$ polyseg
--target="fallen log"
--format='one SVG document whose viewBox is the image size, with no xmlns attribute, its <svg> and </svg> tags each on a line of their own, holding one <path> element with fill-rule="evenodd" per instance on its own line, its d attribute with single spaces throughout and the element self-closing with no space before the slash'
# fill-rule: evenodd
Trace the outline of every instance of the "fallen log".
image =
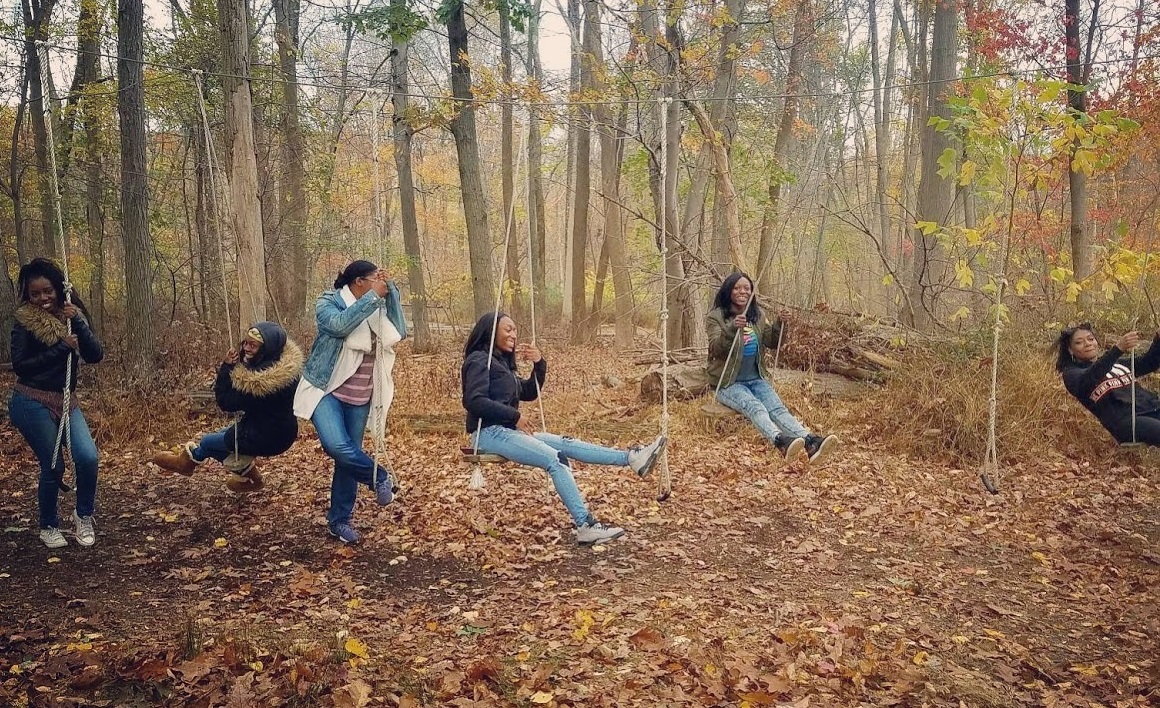
<svg viewBox="0 0 1160 708">
<path fill-rule="evenodd" d="M 868 389 L 868 384 L 833 373 L 800 371 L 791 369 L 779 369 L 770 373 L 771 384 L 778 390 L 797 389 L 809 395 L 848 399 L 863 395 Z M 669 400 L 692 400 L 704 395 L 711 395 L 717 382 L 708 380 L 702 363 L 686 363 L 669 366 Z M 649 402 L 660 402 L 662 394 L 662 380 L 660 367 L 655 367 L 641 378 L 641 398 Z"/>
</svg>

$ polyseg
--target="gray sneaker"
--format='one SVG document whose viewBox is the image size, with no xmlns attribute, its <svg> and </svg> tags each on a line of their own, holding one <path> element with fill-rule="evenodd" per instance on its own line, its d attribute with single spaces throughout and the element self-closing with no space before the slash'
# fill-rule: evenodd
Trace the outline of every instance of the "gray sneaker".
<svg viewBox="0 0 1160 708">
<path fill-rule="evenodd" d="M 625 530 L 621 528 L 604 524 L 589 518 L 589 521 L 575 528 L 576 542 L 581 545 L 594 545 L 617 539 L 625 534 Z"/>
<path fill-rule="evenodd" d="M 69 544 L 66 539 L 59 529 L 52 527 L 40 529 L 40 539 L 49 549 L 55 549 L 65 547 Z"/>
<path fill-rule="evenodd" d="M 79 516 L 74 509 L 73 515 L 73 519 L 75 526 L 75 537 L 78 543 L 83 546 L 91 546 L 95 544 L 96 540 L 95 524 L 92 516 Z"/>
<path fill-rule="evenodd" d="M 386 506 L 392 503 L 396 487 L 394 483 L 393 476 L 385 467 L 378 466 L 375 472 L 374 487 L 377 505 Z"/>
<path fill-rule="evenodd" d="M 652 471 L 657 461 L 667 445 L 667 438 L 661 434 L 653 443 L 646 446 L 633 446 L 628 453 L 629 466 L 642 478 L 646 478 Z"/>
</svg>

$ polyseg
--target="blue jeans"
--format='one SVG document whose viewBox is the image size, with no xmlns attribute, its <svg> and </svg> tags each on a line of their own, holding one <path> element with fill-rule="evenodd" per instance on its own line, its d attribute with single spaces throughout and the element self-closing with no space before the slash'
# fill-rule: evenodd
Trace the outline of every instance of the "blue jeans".
<svg viewBox="0 0 1160 708">
<path fill-rule="evenodd" d="M 234 453 L 232 447 L 227 444 L 227 433 L 234 427 L 231 425 L 216 432 L 207 434 L 202 437 L 192 452 L 193 459 L 199 463 L 211 458 L 221 462 Z"/>
<path fill-rule="evenodd" d="M 568 465 L 568 459 L 594 464 L 617 466 L 628 466 L 628 453 L 577 440 L 548 433 L 537 433 L 533 436 L 498 425 L 484 427 L 478 435 L 478 448 L 481 453 L 495 454 L 517 463 L 544 469 L 550 476 L 556 490 L 577 527 L 589 521 L 590 515 Z"/>
<path fill-rule="evenodd" d="M 370 403 L 355 406 L 343 402 L 327 393 L 318 404 L 311 419 L 315 427 L 324 451 L 335 461 L 331 487 L 331 501 L 327 516 L 328 524 L 349 523 L 352 517 L 359 482 L 373 488 L 375 462 L 361 447 L 370 411 Z"/>
<path fill-rule="evenodd" d="M 40 466 L 38 489 L 39 528 L 59 528 L 58 501 L 60 479 L 64 472 L 64 457 L 67 446 L 63 440 L 56 467 L 52 468 L 52 460 L 58 428 L 58 424 L 45 406 L 17 391 L 13 391 L 9 405 L 9 415 L 12 422 L 32 448 Z M 80 409 L 71 410 L 70 423 L 72 447 L 71 452 L 76 474 L 76 513 L 80 516 L 90 516 L 94 514 L 98 468 L 98 452 L 85 419 Z"/>
<path fill-rule="evenodd" d="M 779 432 L 794 437 L 805 437 L 810 433 L 787 409 L 771 385 L 763 378 L 744 381 L 738 381 L 720 390 L 716 399 L 724 405 L 745 415 L 771 443 L 776 443 Z"/>
</svg>

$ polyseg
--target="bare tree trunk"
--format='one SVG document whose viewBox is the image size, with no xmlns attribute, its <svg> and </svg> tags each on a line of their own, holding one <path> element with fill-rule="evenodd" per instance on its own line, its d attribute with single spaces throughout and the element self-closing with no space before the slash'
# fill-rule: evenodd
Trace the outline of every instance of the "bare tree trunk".
<svg viewBox="0 0 1160 708">
<path fill-rule="evenodd" d="M 267 297 L 261 210 L 259 198 L 252 102 L 249 79 L 250 53 L 248 9 L 245 0 L 217 0 L 219 19 L 223 42 L 223 86 L 225 105 L 225 134 L 230 192 L 230 209 L 237 241 L 237 270 L 239 285 L 239 327 L 246 328 L 251 324 L 266 319 Z"/>
<path fill-rule="evenodd" d="M 3 185 L 3 192 L 12 200 L 13 216 L 13 225 L 18 263 L 25 264 L 35 255 L 36 248 L 29 238 L 25 222 L 22 192 L 23 171 L 19 157 L 24 120 L 28 106 L 28 89 L 29 77 L 27 71 L 27 62 L 25 62 L 25 70 L 22 74 L 20 82 L 20 91 L 14 117 L 9 148 L 8 182 Z"/>
<path fill-rule="evenodd" d="M 465 17 L 464 0 L 455 0 L 448 19 L 448 30 L 452 93 L 458 105 L 458 112 L 450 126 L 456 144 L 464 213 L 467 230 L 470 266 L 472 277 L 475 315 L 480 316 L 494 307 L 495 286 L 491 263 L 491 249 L 475 119 L 475 109 L 472 104 L 471 74 L 468 62 L 468 34 Z"/>
<path fill-rule="evenodd" d="M 582 106 L 576 127 L 574 196 L 571 241 L 570 266 L 572 279 L 571 304 L 572 313 L 571 328 L 571 338 L 574 343 L 590 339 L 592 330 L 585 317 L 586 263 L 586 252 L 588 237 L 588 219 L 591 202 L 591 125 L 594 114 L 592 106 Z M 598 6 L 596 0 L 583 0 L 584 14 L 582 37 L 582 54 L 579 71 L 580 91 L 584 93 L 592 93 L 596 88 L 594 81 L 600 32 Z"/>
<path fill-rule="evenodd" d="M 780 216 L 779 208 L 782 186 L 785 181 L 794 141 L 793 127 L 798 115 L 803 63 L 814 31 L 812 0 L 804 0 L 799 5 L 796 13 L 786 75 L 786 85 L 783 111 L 775 139 L 773 159 L 768 178 L 768 199 L 763 214 L 760 230 L 758 264 L 755 278 L 761 282 L 774 257 L 774 228 Z"/>
<path fill-rule="evenodd" d="M 598 229 L 596 236 L 601 242 L 601 247 L 597 258 L 590 321 L 590 325 L 594 330 L 605 321 L 602 315 L 604 292 L 607 280 L 609 261 L 609 251 L 610 239 Z"/>
<path fill-rule="evenodd" d="M 144 97 L 143 32 L 144 15 L 143 0 L 118 0 L 118 106 L 121 147 L 121 198 L 122 236 L 125 264 L 127 341 L 133 344 L 126 349 L 129 364 L 140 374 L 145 374 L 152 363 L 155 350 L 153 327 L 152 260 L 153 250 L 149 228 L 148 181 L 145 126 L 146 116 Z"/>
<path fill-rule="evenodd" d="M 542 139 L 539 116 L 541 108 L 531 104 L 529 108 L 527 143 L 528 195 L 528 227 L 531 231 L 531 251 L 528 255 L 532 279 L 534 303 L 537 311 L 546 315 L 546 265 L 545 261 L 546 239 L 546 214 L 543 184 L 542 151 Z M 529 81 L 539 85 L 542 79 L 538 43 L 541 0 L 535 0 L 533 11 L 528 23 L 528 43 L 526 63 L 526 70 Z"/>
<path fill-rule="evenodd" d="M 414 346 L 417 351 L 429 351 L 432 346 L 427 310 L 427 294 L 424 278 L 412 166 L 412 129 L 407 121 L 409 82 L 409 52 L 411 39 L 395 37 L 392 46 L 392 84 L 394 153 L 399 190 L 400 214 L 405 253 L 408 261 L 408 284 L 410 289 L 415 342 Z M 406 0 L 391 0 L 394 8 L 404 8 Z"/>
<path fill-rule="evenodd" d="M 34 245 L 37 253 L 61 260 L 64 256 L 57 244 L 54 228 L 54 200 L 49 173 L 48 140 L 44 101 L 51 101 L 51 96 L 43 96 L 43 72 L 50 71 L 50 67 L 42 67 L 37 42 L 48 40 L 48 30 L 52 12 L 55 6 L 55 0 L 21 0 L 25 29 L 25 71 L 28 78 L 30 95 L 29 108 L 31 113 L 35 154 L 38 172 L 38 191 L 41 215 L 41 232 L 39 242 Z"/>
<path fill-rule="evenodd" d="M 86 299 L 89 306 L 93 329 L 100 335 L 103 331 L 105 300 L 105 272 L 103 196 L 104 192 L 103 165 L 103 147 L 101 143 L 101 114 L 86 95 L 80 102 L 80 113 L 85 135 L 85 174 L 86 190 L 85 213 L 88 248 L 93 267 L 89 292 Z M 82 92 L 99 79 L 100 23 L 100 8 L 96 0 L 82 0 L 78 20 L 78 58 L 74 91 Z"/>
<path fill-rule="evenodd" d="M 263 257 L 267 273 L 266 290 L 273 318 L 277 321 L 283 321 L 282 314 L 289 299 L 288 282 L 292 275 L 290 271 L 288 246 L 281 237 L 285 234 L 280 227 L 279 186 L 276 182 L 272 157 L 273 149 L 269 129 L 265 117 L 265 106 L 256 102 L 253 109 L 252 124 L 254 128 L 255 153 L 258 182 L 258 197 L 261 219 L 261 231 L 263 235 Z"/>
<path fill-rule="evenodd" d="M 744 264 L 740 236 L 740 224 L 738 199 L 733 183 L 729 154 L 723 139 L 714 128 L 703 108 L 695 101 L 686 101 L 709 145 L 716 169 L 715 182 L 717 188 L 715 204 L 719 203 L 723 213 L 731 257 L 735 268 L 744 270 Z"/>
<path fill-rule="evenodd" d="M 950 119 L 947 97 L 953 94 L 953 81 L 956 71 L 958 0 L 946 0 L 935 4 L 933 23 L 931 60 L 926 104 L 928 116 Z M 917 221 L 945 226 L 952 213 L 955 200 L 955 181 L 938 176 L 938 159 L 945 150 L 953 147 L 950 137 L 928 126 L 923 129 Z M 916 225 L 914 235 L 916 247 L 912 275 L 911 297 L 914 313 L 910 325 L 926 332 L 933 327 L 936 315 L 936 290 L 945 271 L 944 256 L 935 237 L 926 235 Z"/>
<path fill-rule="evenodd" d="M 1095 0 L 1090 20 L 1086 51 L 1081 51 L 1080 34 L 1079 0 L 1065 0 L 1065 13 L 1064 20 L 1068 84 L 1068 104 L 1071 111 L 1079 117 L 1087 113 L 1087 84 L 1089 80 L 1093 33 L 1099 10 L 1099 0 Z M 1070 240 L 1075 281 L 1083 282 L 1095 272 L 1095 252 L 1093 247 L 1087 203 L 1087 174 L 1072 163 L 1069 171 L 1070 215 Z M 1082 140 L 1078 137 L 1072 142 L 1072 155 L 1080 149 Z"/>
<path fill-rule="evenodd" d="M 506 267 L 512 315 L 518 323 L 526 321 L 526 301 L 520 285 L 519 256 L 520 232 L 517 227 L 513 209 L 514 191 L 514 128 L 510 89 L 512 78 L 511 26 L 509 10 L 507 3 L 499 3 L 500 65 L 501 79 L 504 85 L 503 94 L 505 100 L 501 106 L 501 184 L 504 233 L 507 240 Z"/>
<path fill-rule="evenodd" d="M 282 215 L 280 228 L 285 237 L 281 240 L 289 251 L 290 281 L 282 314 L 289 323 L 295 323 L 303 317 L 308 297 L 307 267 L 305 167 L 306 151 L 300 118 L 297 67 L 299 48 L 299 26 L 300 0 L 273 0 L 276 26 L 275 35 L 278 51 L 282 83 L 282 133 L 281 178 L 280 182 Z"/>
</svg>

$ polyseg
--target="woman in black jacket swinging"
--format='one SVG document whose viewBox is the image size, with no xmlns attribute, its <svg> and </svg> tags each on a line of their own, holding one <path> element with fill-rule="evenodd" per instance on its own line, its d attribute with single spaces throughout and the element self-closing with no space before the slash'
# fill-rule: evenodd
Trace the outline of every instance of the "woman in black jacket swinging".
<svg viewBox="0 0 1160 708">
<path fill-rule="evenodd" d="M 58 496 L 63 475 L 66 447 L 74 462 L 77 496 L 73 518 L 76 541 L 83 546 L 92 546 L 96 540 L 94 520 L 98 466 L 98 452 L 76 396 L 77 374 L 80 363 L 97 364 L 103 359 L 103 348 L 87 322 L 87 310 L 75 295 L 66 303 L 64 273 L 50 260 L 38 257 L 20 269 L 18 280 L 20 304 L 15 313 L 15 323 L 11 337 L 11 352 L 14 371 L 17 377 L 9 405 L 9 418 L 32 448 L 40 464 L 38 492 L 40 538 L 48 548 L 59 548 L 67 545 L 67 541 L 59 529 Z M 58 429 L 63 412 L 67 370 L 71 358 L 71 376 L 67 382 L 70 393 L 68 416 L 71 447 L 62 438 L 60 448 L 56 448 Z"/>
<path fill-rule="evenodd" d="M 517 330 L 514 321 L 504 313 L 488 313 L 479 319 L 467 340 L 461 372 L 464 407 L 466 411 L 466 428 L 479 452 L 499 455 L 514 462 L 546 470 L 572 519 L 577 543 L 584 545 L 600 544 L 624 535 L 624 529 L 599 522 L 590 513 L 576 485 L 569 463 L 570 458 L 593 464 L 629 467 L 642 479 L 650 473 L 665 446 L 666 438 L 661 436 L 648 446 L 635 446 L 625 450 L 611 449 L 571 438 L 537 431 L 533 422 L 519 411 L 520 401 L 535 401 L 546 377 L 547 364 L 535 344 L 517 344 Z M 532 378 L 520 379 L 517 368 L 517 356 L 532 363 Z"/>
<path fill-rule="evenodd" d="M 1086 323 L 1061 331 L 1058 342 L 1057 368 L 1069 393 L 1080 401 L 1120 443 L 1136 442 L 1160 447 L 1160 397 L 1140 385 L 1137 379 L 1160 369 L 1160 329 L 1156 334 L 1150 347 L 1144 354 L 1135 358 L 1133 376 L 1133 362 L 1128 355 L 1140 342 L 1140 333 L 1133 331 L 1122 335 L 1115 345 L 1102 353 L 1092 325 Z M 1135 393 L 1135 419 L 1133 424 L 1133 388 Z"/>
<path fill-rule="evenodd" d="M 202 437 L 196 444 L 192 442 L 155 456 L 152 461 L 162 468 L 187 476 L 193 474 L 197 466 L 211 458 L 218 460 L 232 473 L 226 483 L 229 490 L 240 493 L 262 489 L 263 481 L 254 461 L 255 457 L 271 457 L 285 452 L 297 438 L 298 425 L 292 409 L 294 395 L 303 369 L 304 353 L 287 335 L 283 328 L 272 322 L 260 322 L 249 329 L 239 348 L 229 350 L 219 368 L 214 386 L 215 396 L 219 407 L 228 412 L 242 412 L 243 416 L 236 424 Z"/>
</svg>

